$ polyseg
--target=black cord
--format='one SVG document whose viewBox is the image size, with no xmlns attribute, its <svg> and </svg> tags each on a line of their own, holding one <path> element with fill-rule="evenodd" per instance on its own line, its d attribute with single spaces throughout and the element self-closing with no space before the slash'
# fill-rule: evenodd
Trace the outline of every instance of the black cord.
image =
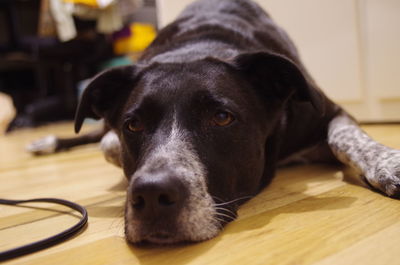
<svg viewBox="0 0 400 265">
<path fill-rule="evenodd" d="M 84 228 L 88 220 L 88 216 L 87 212 L 85 208 L 75 203 L 66 200 L 53 198 L 38 198 L 40 199 L 22 200 L 12 200 L 0 199 L 0 204 L 13 205 L 22 204 L 20 203 L 40 202 L 51 203 L 64 205 L 81 213 L 82 217 L 78 223 L 70 228 L 60 233 L 42 240 L 1 252 L 0 253 L 0 261 L 3 261 L 25 255 L 53 246 L 66 240 L 74 235 Z"/>
</svg>

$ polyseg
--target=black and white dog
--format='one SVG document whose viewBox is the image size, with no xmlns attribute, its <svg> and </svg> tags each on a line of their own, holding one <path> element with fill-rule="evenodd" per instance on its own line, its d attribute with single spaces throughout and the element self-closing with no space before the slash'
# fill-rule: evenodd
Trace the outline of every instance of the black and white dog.
<svg viewBox="0 0 400 265">
<path fill-rule="evenodd" d="M 225 224 L 234 219 L 239 205 L 256 194 L 270 182 L 277 166 L 300 159 L 310 161 L 341 162 L 356 169 L 360 178 L 373 188 L 393 197 L 400 196 L 400 151 L 383 146 L 368 137 L 351 117 L 322 93 L 301 62 L 295 47 L 285 32 L 256 4 L 249 0 L 200 0 L 186 8 L 176 21 L 163 29 L 136 65 L 115 68 L 97 75 L 85 91 L 77 111 L 75 129 L 78 133 L 85 117 L 104 118 L 106 125 L 105 131 L 70 139 L 47 138 L 32 144 L 31 151 L 35 153 L 54 152 L 77 145 L 100 140 L 107 159 L 122 168 L 129 181 L 125 215 L 126 237 L 131 242 L 174 243 L 184 241 L 201 241 L 215 237 Z"/>
</svg>

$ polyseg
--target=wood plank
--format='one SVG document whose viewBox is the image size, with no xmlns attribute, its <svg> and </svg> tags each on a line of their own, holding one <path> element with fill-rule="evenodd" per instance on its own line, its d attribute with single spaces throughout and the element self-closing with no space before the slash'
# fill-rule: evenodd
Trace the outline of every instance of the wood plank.
<svg viewBox="0 0 400 265">
<path fill-rule="evenodd" d="M 396 258 L 400 251 L 400 237 L 398 236 L 400 229 L 400 223 L 396 222 L 394 225 L 389 226 L 378 233 L 376 233 L 357 242 L 357 243 L 315 263 L 315 265 L 322 265 L 339 264 L 340 261 L 346 261 L 347 264 L 360 264 L 361 260 L 363 265 L 388 264 L 400 264 L 400 261 Z"/>
<path fill-rule="evenodd" d="M 250 218 L 239 220 L 229 225 L 221 235 L 212 240 L 197 244 L 169 247 L 144 248 L 127 246 L 122 238 L 111 237 L 59 253 L 28 261 L 24 264 L 68 264 L 64 257 L 80 257 L 80 264 L 121 264 L 127 262 L 131 264 L 229 264 L 238 260 L 242 264 L 312 264 L 320 259 L 349 247 L 366 237 L 397 223 L 400 217 L 400 206 L 397 201 L 387 198 L 381 199 L 379 194 L 373 194 L 373 198 L 369 198 L 369 191 L 355 186 L 348 185 L 317 196 L 308 198 L 292 204 L 259 214 Z M 97 249 L 104 249 L 107 253 L 100 253 L 94 257 L 92 253 Z M 366 198 L 353 196 L 355 192 L 361 194 L 366 193 Z M 395 249 L 400 250 L 398 244 Z"/>
<path fill-rule="evenodd" d="M 0 197 L 19 199 L 37 197 L 58 197 L 75 201 L 87 207 L 89 214 L 89 224 L 86 230 L 67 242 L 43 251 L 7 262 L 5 264 L 176 264 L 376 264 L 396 264 L 400 246 L 400 202 L 343 181 L 342 168 L 326 165 L 303 165 L 280 169 L 277 176 L 268 188 L 240 208 L 238 219 L 227 226 L 218 237 L 202 243 L 163 247 L 145 247 L 131 246 L 125 242 L 123 218 L 126 182 L 120 169 L 106 163 L 95 145 L 41 158 L 32 157 L 22 152 L 23 141 L 55 131 L 65 132 L 72 124 L 62 124 L 29 131 L 19 132 L 7 137 L 0 137 L 1 155 L 10 154 L 0 165 Z M 48 206 L 52 211 L 27 207 L 0 206 L 0 251 L 34 240 L 37 240 L 66 228 L 77 221 L 76 217 L 59 213 L 66 209 L 52 205 Z M 388 145 L 400 148 L 400 125 L 364 126 L 368 133 Z M 5 150 L 1 144 L 6 142 Z M 34 204 L 39 207 L 48 205 Z"/>
</svg>

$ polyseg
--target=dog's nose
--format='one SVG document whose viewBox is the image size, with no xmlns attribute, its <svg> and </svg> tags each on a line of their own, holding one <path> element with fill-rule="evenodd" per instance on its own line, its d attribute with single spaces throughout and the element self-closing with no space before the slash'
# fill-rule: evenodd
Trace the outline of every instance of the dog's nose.
<svg viewBox="0 0 400 265">
<path fill-rule="evenodd" d="M 158 175 L 156 176 L 142 176 L 135 179 L 131 187 L 131 203 L 133 208 L 140 217 L 150 219 L 162 216 L 170 216 L 176 214 L 181 207 L 187 195 L 187 191 L 181 180 L 177 177 L 173 175 L 163 176 Z"/>
</svg>

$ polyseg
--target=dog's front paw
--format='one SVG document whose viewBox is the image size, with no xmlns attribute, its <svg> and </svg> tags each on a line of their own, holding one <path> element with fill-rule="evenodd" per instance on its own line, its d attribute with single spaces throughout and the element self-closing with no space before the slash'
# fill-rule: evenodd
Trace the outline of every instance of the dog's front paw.
<svg viewBox="0 0 400 265">
<path fill-rule="evenodd" d="M 396 150 L 390 150 L 384 155 L 379 157 L 375 168 L 372 173 L 373 175 L 367 176 L 367 180 L 376 188 L 377 188 L 386 194 L 391 197 L 400 198 L 400 151 Z"/>
<path fill-rule="evenodd" d="M 28 145 L 26 148 L 27 151 L 35 155 L 41 155 L 50 154 L 56 152 L 57 146 L 57 139 L 54 135 L 50 135 L 35 141 Z"/>
</svg>

